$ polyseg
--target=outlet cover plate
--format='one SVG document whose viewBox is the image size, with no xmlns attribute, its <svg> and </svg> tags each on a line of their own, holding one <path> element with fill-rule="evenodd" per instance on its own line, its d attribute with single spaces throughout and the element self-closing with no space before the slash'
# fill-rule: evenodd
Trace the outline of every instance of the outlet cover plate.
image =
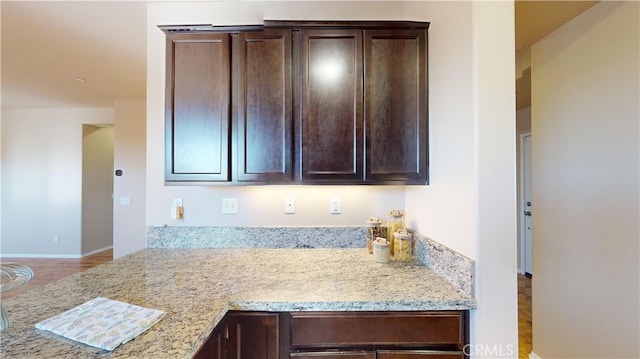
<svg viewBox="0 0 640 359">
<path fill-rule="evenodd" d="M 222 209 L 222 213 L 227 214 L 235 214 L 238 212 L 237 199 L 238 198 L 223 198 L 221 203 Z"/>
</svg>

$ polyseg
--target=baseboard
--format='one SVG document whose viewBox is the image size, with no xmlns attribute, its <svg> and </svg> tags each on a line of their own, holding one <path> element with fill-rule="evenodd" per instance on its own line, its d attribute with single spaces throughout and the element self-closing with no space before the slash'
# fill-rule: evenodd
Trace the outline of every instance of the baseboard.
<svg viewBox="0 0 640 359">
<path fill-rule="evenodd" d="M 529 359 L 542 359 L 541 357 L 532 351 L 532 352 L 529 353 Z"/>
<path fill-rule="evenodd" d="M 28 254 L 6 254 L 5 253 L 1 254 L 1 258 L 26 258 L 59 259 L 78 259 L 82 258 L 82 255 L 72 254 L 32 254 L 34 253 Z"/>
<path fill-rule="evenodd" d="M 113 245 L 109 246 L 98 249 L 88 252 L 82 254 L 81 257 L 84 257 L 99 253 L 108 250 L 113 249 Z"/>
<path fill-rule="evenodd" d="M 26 254 L 14 254 L 12 253 L 8 254 L 2 253 L 1 256 L 3 258 L 39 258 L 48 259 L 46 258 L 55 259 L 80 259 L 84 257 L 99 253 L 113 248 L 113 245 L 109 246 L 98 249 L 78 255 L 79 254 L 32 254 L 34 253 Z"/>
</svg>

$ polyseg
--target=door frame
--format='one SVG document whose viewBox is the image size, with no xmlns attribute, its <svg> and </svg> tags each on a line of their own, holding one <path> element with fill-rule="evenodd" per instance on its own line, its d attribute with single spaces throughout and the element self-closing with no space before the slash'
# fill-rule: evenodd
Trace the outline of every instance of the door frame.
<svg viewBox="0 0 640 359">
<path fill-rule="evenodd" d="M 525 264 L 526 262 L 526 244 L 525 240 L 526 236 L 526 219 L 524 215 L 525 207 L 525 162 L 524 139 L 526 136 L 531 137 L 531 132 L 521 133 L 519 140 L 519 157 L 520 162 L 519 171 L 519 195 L 518 214 L 520 230 L 519 228 L 520 246 L 520 264 L 518 269 L 520 274 L 525 274 L 526 270 Z"/>
</svg>

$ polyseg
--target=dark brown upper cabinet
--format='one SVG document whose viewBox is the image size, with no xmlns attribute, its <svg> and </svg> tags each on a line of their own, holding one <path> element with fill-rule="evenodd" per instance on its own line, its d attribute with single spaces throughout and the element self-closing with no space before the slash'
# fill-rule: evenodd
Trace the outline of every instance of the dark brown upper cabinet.
<svg viewBox="0 0 640 359">
<path fill-rule="evenodd" d="M 229 164 L 230 107 L 231 103 L 230 82 L 230 35 L 225 33 L 183 33 L 179 34 L 168 34 L 167 39 L 166 75 L 167 79 L 165 111 L 165 181 L 225 181 L 230 179 Z"/>
<path fill-rule="evenodd" d="M 427 32 L 429 24 L 421 22 L 327 22 L 265 21 L 264 25 L 215 27 L 210 25 L 176 26 L 159 26 L 167 35 L 167 67 L 165 139 L 165 183 L 170 184 L 258 184 L 426 184 L 428 180 L 428 115 Z"/>
<path fill-rule="evenodd" d="M 291 68 L 291 31 L 277 29 L 258 32 L 247 32 L 234 35 L 234 39 L 233 84 L 234 104 L 233 109 L 235 149 L 233 153 L 233 171 L 238 182 L 285 182 L 293 180 L 292 161 L 292 91 Z"/>
<path fill-rule="evenodd" d="M 404 22 L 309 22 L 266 21 L 265 26 L 291 29 L 295 33 L 293 45 L 294 52 L 299 51 L 298 81 L 299 91 L 299 111 L 293 124 L 296 129 L 296 147 L 295 166 L 298 176 L 303 183 L 332 184 L 426 184 L 428 180 L 428 106 L 427 39 L 428 23 Z"/>
<path fill-rule="evenodd" d="M 167 65 L 165 143 L 165 183 L 217 183 L 285 183 L 293 180 L 292 147 L 292 115 L 291 30 L 263 30 L 261 26 L 232 27 L 188 26 L 161 26 L 167 35 Z"/>
<path fill-rule="evenodd" d="M 366 182 L 426 183 L 427 178 L 427 100 L 426 31 L 413 29 L 409 30 L 364 30 L 365 92 L 364 111 L 366 134 Z"/>
<path fill-rule="evenodd" d="M 346 29 L 313 29 L 301 31 L 301 77 L 301 119 L 298 123 L 301 138 L 300 142 L 302 181 L 336 181 L 357 182 L 363 179 L 363 162 L 362 71 L 362 35 L 360 30 Z"/>
</svg>

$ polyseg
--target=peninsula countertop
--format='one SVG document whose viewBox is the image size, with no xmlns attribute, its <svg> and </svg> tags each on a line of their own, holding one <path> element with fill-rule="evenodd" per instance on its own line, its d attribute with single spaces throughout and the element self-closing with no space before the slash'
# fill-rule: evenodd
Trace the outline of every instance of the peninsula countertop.
<svg viewBox="0 0 640 359">
<path fill-rule="evenodd" d="M 228 310 L 285 312 L 292 311 L 326 311 L 463 310 L 476 308 L 476 300 L 455 288 L 420 262 L 379 264 L 363 249 L 146 249 L 2 301 L 11 322 L 10 328 L 0 336 L 2 358 L 191 358 Z M 35 328 L 36 323 L 97 297 L 103 297 L 168 312 L 161 321 L 141 335 L 111 352 L 87 346 Z"/>
</svg>

